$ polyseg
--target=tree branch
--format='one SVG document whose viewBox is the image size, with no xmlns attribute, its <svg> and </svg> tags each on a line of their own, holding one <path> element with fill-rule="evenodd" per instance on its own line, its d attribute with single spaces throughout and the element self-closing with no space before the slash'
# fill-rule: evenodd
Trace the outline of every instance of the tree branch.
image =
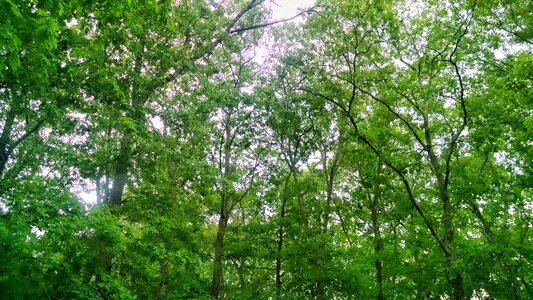
<svg viewBox="0 0 533 300">
<path fill-rule="evenodd" d="M 400 178 L 405 188 L 408 195 L 408 198 L 418 213 L 422 218 L 431 234 L 435 239 L 447 257 L 451 256 L 450 250 L 444 244 L 428 218 L 417 201 L 412 191 L 411 186 L 406 177 L 400 169 L 382 155 L 382 153 L 376 148 L 372 142 L 361 133 L 355 119 L 347 109 L 335 100 L 320 93 L 309 90 L 304 88 L 303 90 L 311 94 L 322 98 L 341 108 L 347 115 L 358 137 L 365 144 L 382 160 L 384 164 L 391 168 Z"/>
<path fill-rule="evenodd" d="M 248 26 L 244 26 L 230 30 L 228 33 L 231 34 L 238 34 L 247 31 L 266 27 L 286 22 L 293 20 L 303 15 L 313 11 L 315 7 L 314 6 L 310 8 L 302 11 L 295 15 L 289 18 L 282 19 L 269 22 L 265 23 L 252 25 Z"/>
</svg>

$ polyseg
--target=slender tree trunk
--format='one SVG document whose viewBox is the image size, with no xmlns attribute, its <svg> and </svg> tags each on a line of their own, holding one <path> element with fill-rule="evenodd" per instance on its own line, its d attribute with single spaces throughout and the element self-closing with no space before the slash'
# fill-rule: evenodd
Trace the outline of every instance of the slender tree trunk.
<svg viewBox="0 0 533 300">
<path fill-rule="evenodd" d="M 102 177 L 98 176 L 95 178 L 96 186 L 96 201 L 97 205 L 100 205 L 102 203 L 102 199 L 101 182 L 100 183 Z"/>
<path fill-rule="evenodd" d="M 109 195 L 108 204 L 111 208 L 121 204 L 123 192 L 128 179 L 128 173 L 131 156 L 131 148 L 132 138 L 131 134 L 128 130 L 124 135 L 124 136 L 121 142 L 119 155 L 118 155 L 117 159 L 115 172 L 113 178 L 113 185 L 111 189 Z"/>
<path fill-rule="evenodd" d="M 453 225 L 452 208 L 448 192 L 443 181 L 441 173 L 437 173 L 437 180 L 439 187 L 440 198 L 441 198 L 443 212 L 442 221 L 444 229 L 444 234 L 443 245 L 446 250 L 445 253 L 448 269 L 452 271 L 447 274 L 452 291 L 452 299 L 459 300 L 466 299 L 463 283 L 463 279 L 461 273 L 458 271 L 453 271 L 455 267 L 455 260 L 452 242 L 453 242 L 453 236 L 454 230 Z M 433 166 L 439 170 L 438 165 Z"/>
<path fill-rule="evenodd" d="M 117 165 L 114 176 L 113 187 L 107 192 L 109 196 L 105 201 L 109 208 L 120 207 L 124 187 L 128 178 L 128 168 L 130 161 L 130 146 L 128 141 L 125 137 L 122 141 L 120 153 L 117 161 Z M 113 255 L 107 248 L 108 246 L 105 242 L 101 241 L 99 246 L 100 258 L 100 272 L 103 272 L 110 275 L 112 271 L 112 263 Z M 101 275 L 98 279 L 102 280 Z"/>
<path fill-rule="evenodd" d="M 219 219 L 217 233 L 215 245 L 215 256 L 213 270 L 211 289 L 211 294 L 214 299 L 219 299 L 223 298 L 223 270 L 224 240 L 227 223 L 227 219 L 224 213 L 222 213 Z"/>
<path fill-rule="evenodd" d="M 326 200 L 326 205 L 324 215 L 322 232 L 325 233 L 327 232 L 329 224 L 329 220 L 331 212 L 331 205 L 333 193 L 334 182 L 338 168 L 339 163 L 339 159 L 342 149 L 342 148 L 339 144 L 338 148 L 334 154 L 333 160 L 330 168 L 327 167 L 327 157 L 324 153 L 323 161 L 324 169 L 326 173 L 326 183 L 327 187 Z"/>
<path fill-rule="evenodd" d="M 424 116 L 424 128 L 425 148 L 428 155 L 432 170 L 437 180 L 439 195 L 442 205 L 442 223 L 444 230 L 444 237 L 442 241 L 447 262 L 447 268 L 452 271 L 447 273 L 448 281 L 451 287 L 451 293 L 452 299 L 459 300 L 465 299 L 465 294 L 462 275 L 459 271 L 453 271 L 455 268 L 455 260 L 452 242 L 454 233 L 452 208 L 448 191 L 448 181 L 449 167 L 447 163 L 444 169 L 435 152 L 433 146 L 433 140 L 430 133 L 428 111 L 429 109 L 426 105 Z M 451 144 L 449 151 L 453 151 Z"/>
<path fill-rule="evenodd" d="M 448 193 L 441 184 L 440 191 L 443 208 L 443 222 L 445 235 L 443 240 L 445 248 L 448 249 L 448 253 L 445 253 L 447 257 L 448 268 L 453 270 L 455 266 L 455 260 L 452 242 L 453 242 L 453 231 L 452 210 L 450 201 Z M 452 299 L 459 300 L 466 299 L 464 291 L 463 280 L 461 273 L 458 271 L 452 271 L 449 275 L 449 280 L 451 284 L 452 290 Z"/>
<path fill-rule="evenodd" d="M 9 158 L 8 148 L 11 136 L 11 133 L 15 118 L 15 114 L 13 109 L 11 109 L 7 114 L 6 118 L 0 139 L 0 179 L 3 174 L 5 167 Z"/>
<path fill-rule="evenodd" d="M 326 234 L 328 230 L 329 226 L 329 222 L 331 211 L 331 207 L 333 196 L 333 191 L 335 178 L 338 168 L 339 159 L 342 149 L 340 144 L 335 151 L 331 166 L 328 167 L 327 155 L 327 151 L 325 149 L 322 156 L 323 162 L 323 168 L 325 173 L 326 187 L 327 187 L 326 194 L 326 203 L 323 218 L 322 230 L 322 234 Z M 316 299 L 325 299 L 325 284 L 322 280 L 317 283 Z"/>
<path fill-rule="evenodd" d="M 298 195 L 296 195 L 301 215 L 304 224 L 307 231 L 308 233 L 309 231 L 309 221 L 308 223 L 306 204 L 303 197 L 301 197 Z M 298 180 L 297 173 L 298 171 L 295 162 L 291 162 L 290 168 L 290 172 L 291 172 L 293 177 L 295 186 L 298 186 Z"/>
<path fill-rule="evenodd" d="M 222 188 L 221 207 L 215 244 L 215 258 L 213 267 L 213 271 L 211 289 L 211 296 L 215 299 L 220 299 L 224 297 L 223 292 L 223 266 L 224 244 L 224 239 L 230 213 L 229 192 L 230 187 L 229 183 L 231 171 L 231 154 L 232 140 L 231 113 L 227 112 L 225 120 L 224 141 L 224 168 L 222 176 Z"/>
<path fill-rule="evenodd" d="M 290 175 L 285 184 L 285 192 L 284 190 L 285 195 L 283 196 L 280 216 L 281 220 L 280 225 L 278 231 L 277 250 L 276 265 L 276 272 L 275 276 L 276 286 L 276 291 L 277 299 L 281 299 L 282 283 L 282 272 L 281 274 L 282 266 L 282 254 L 284 239 L 284 228 L 283 224 L 285 217 L 285 209 L 287 200 L 286 191 L 287 183 L 290 178 Z"/>
<path fill-rule="evenodd" d="M 15 121 L 16 115 L 12 107 L 8 112 L 4 123 L 4 127 L 0 136 L 0 179 L 5 172 L 5 168 L 8 162 L 11 155 L 18 145 L 40 129 L 46 121 L 46 119 L 42 119 L 37 121 L 34 125 L 26 129 L 26 131 L 19 137 L 13 140 L 11 138 L 11 133 Z"/>
<path fill-rule="evenodd" d="M 382 166 L 381 162 L 379 162 L 376 174 L 376 178 L 371 204 L 371 214 L 372 224 L 374 236 L 374 252 L 375 258 L 376 280 L 376 299 L 380 300 L 384 300 L 383 293 L 383 286 L 382 263 L 381 257 L 383 250 L 383 243 L 381 235 L 379 219 L 379 207 L 381 195 L 381 189 L 380 185 L 382 184 L 381 168 Z"/>
<path fill-rule="evenodd" d="M 453 236 L 454 230 L 453 225 L 452 208 L 448 192 L 440 171 L 440 166 L 438 163 L 433 165 L 436 172 L 437 182 L 439 186 L 439 190 L 443 212 L 442 221 L 444 229 L 444 235 L 443 244 L 446 250 L 445 253 L 448 269 L 452 271 L 448 273 L 447 277 L 452 289 L 452 299 L 459 300 L 466 299 L 463 283 L 463 279 L 461 273 L 458 271 L 453 271 L 455 269 L 455 260 L 452 242 L 453 242 Z"/>
<path fill-rule="evenodd" d="M 111 206 L 120 205 L 125 186 L 128 180 L 128 173 L 131 162 L 132 145 L 134 141 L 134 134 L 133 129 L 127 127 L 121 140 L 119 153 L 116 162 L 116 167 L 113 179 L 113 185 L 110 191 L 109 204 Z M 138 81 L 134 77 L 131 86 L 131 111 L 128 113 L 131 119 L 137 124 L 145 124 L 146 122 L 143 109 L 148 96 L 147 91 L 142 92 Z M 137 53 L 134 66 L 134 74 L 141 74 L 143 61 L 142 53 Z M 142 44 L 142 48 L 144 48 L 144 41 Z"/>
<path fill-rule="evenodd" d="M 168 283 L 169 265 L 169 261 L 167 257 L 160 262 L 160 287 L 159 292 L 158 299 L 163 300 L 168 299 Z"/>
<path fill-rule="evenodd" d="M 126 128 L 123 136 L 120 142 L 120 147 L 118 155 L 116 159 L 116 167 L 112 176 L 113 186 L 108 190 L 108 182 L 106 182 L 106 195 L 105 203 L 110 209 L 120 206 L 125 187 L 128 180 L 128 174 L 131 161 L 132 146 L 134 137 L 132 128 Z M 138 124 L 142 124 L 144 121 L 143 107 L 145 102 L 141 95 L 138 84 L 133 77 L 133 84 L 128 88 L 131 88 L 131 105 L 130 118 Z M 101 241 L 99 249 L 100 255 L 100 272 L 112 275 L 112 265 L 113 255 L 109 250 L 105 242 Z M 141 54 L 137 54 L 135 64 L 135 74 L 141 74 L 142 60 Z M 98 275 L 96 281 L 102 281 L 102 276 Z M 107 294 L 103 291 L 104 297 L 109 298 L 112 296 Z M 106 169 L 106 181 L 110 177 Z M 108 136 L 110 136 L 111 128 L 108 128 Z M 114 214 L 117 211 L 111 210 Z"/>
<path fill-rule="evenodd" d="M 105 176 L 104 189 L 103 193 L 104 193 L 103 201 L 104 203 L 108 201 L 110 193 L 109 184 L 110 178 L 109 165 L 106 165 Z"/>
</svg>

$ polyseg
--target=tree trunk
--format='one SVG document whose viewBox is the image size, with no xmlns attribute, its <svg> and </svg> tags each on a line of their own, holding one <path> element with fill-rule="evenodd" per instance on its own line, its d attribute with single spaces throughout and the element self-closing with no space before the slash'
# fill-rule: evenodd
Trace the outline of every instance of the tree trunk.
<svg viewBox="0 0 533 300">
<path fill-rule="evenodd" d="M 334 155 L 331 167 L 328 170 L 327 165 L 327 156 L 328 155 L 324 154 L 323 161 L 324 170 L 326 173 L 326 182 L 327 186 L 326 203 L 323 222 L 323 226 L 322 230 L 324 234 L 327 232 L 329 224 L 329 220 L 331 212 L 331 205 L 333 194 L 333 190 L 335 177 L 337 172 L 339 163 L 339 159 L 342 149 L 343 148 L 339 145 Z"/>
<path fill-rule="evenodd" d="M 120 205 L 125 186 L 128 180 L 128 173 L 131 161 L 132 145 L 134 141 L 134 131 L 131 127 L 126 127 L 124 134 L 121 140 L 119 154 L 116 161 L 116 167 L 113 179 L 113 186 L 110 191 L 109 199 L 109 204 L 111 207 Z M 131 109 L 128 113 L 129 116 L 134 123 L 144 125 L 146 122 L 143 110 L 144 106 L 149 94 L 147 90 L 142 91 L 138 81 L 132 78 L 131 91 Z M 143 59 L 143 53 L 137 53 L 134 66 L 134 74 L 141 74 Z M 141 42 L 144 49 L 144 41 Z"/>
<path fill-rule="evenodd" d="M 275 281 L 276 283 L 276 291 L 277 299 L 281 299 L 282 281 L 282 276 L 281 272 L 282 266 L 282 253 L 284 238 L 284 228 L 283 224 L 285 216 L 285 208 L 287 200 L 286 194 L 285 194 L 282 200 L 281 215 L 280 214 L 281 223 L 279 227 L 278 234 L 277 246 L 276 269 Z M 286 193 L 286 189 L 288 178 L 285 184 L 285 193 Z"/>
<path fill-rule="evenodd" d="M 224 240 L 227 223 L 228 221 L 223 208 L 219 219 L 216 239 L 215 246 L 215 256 L 213 270 L 211 289 L 211 294 L 214 299 L 219 299 L 223 298 L 223 262 Z"/>
<path fill-rule="evenodd" d="M 108 202 L 109 207 L 113 207 L 117 206 L 121 204 L 123 192 L 128 179 L 128 173 L 130 161 L 131 151 L 131 146 L 132 140 L 131 133 L 128 131 L 124 133 L 124 136 L 121 142 L 119 155 L 117 158 L 116 167 L 113 181 L 113 185 L 109 193 L 109 197 Z"/>
<path fill-rule="evenodd" d="M 447 191 L 444 187 L 439 180 L 440 190 L 440 194 L 443 207 L 443 222 L 445 235 L 443 241 L 444 245 L 447 250 L 446 257 L 447 255 L 447 260 L 448 268 L 452 271 L 449 275 L 449 279 L 452 289 L 452 299 L 459 300 L 466 299 L 465 296 L 463 284 L 463 279 L 461 274 L 459 271 L 455 271 L 455 260 L 452 242 L 453 240 L 453 231 L 452 210 L 450 201 L 449 196 Z"/>
<path fill-rule="evenodd" d="M 232 140 L 231 113 L 227 111 L 225 120 L 224 141 L 224 164 L 222 176 L 222 185 L 221 206 L 216 239 L 215 246 L 215 255 L 211 288 L 211 296 L 215 299 L 219 299 L 224 298 L 223 291 L 223 265 L 224 237 L 230 214 L 230 202 L 229 204 L 230 186 L 229 182 L 231 171 L 231 154 Z"/>
<path fill-rule="evenodd" d="M 448 163 L 446 164 L 444 169 L 435 152 L 433 146 L 434 144 L 431 135 L 429 126 L 428 109 L 426 105 L 424 117 L 424 127 L 425 149 L 429 159 L 433 173 L 437 180 L 439 196 L 442 204 L 442 223 L 444 230 L 444 239 L 442 240 L 444 253 L 446 257 L 448 270 L 447 273 L 448 281 L 451 287 L 451 291 L 452 299 L 459 300 L 465 299 L 465 295 L 462 276 L 459 271 L 455 271 L 455 260 L 452 242 L 454 233 L 452 208 L 448 191 L 448 175 L 450 172 Z M 451 144 L 448 151 L 453 151 Z"/>
<path fill-rule="evenodd" d="M 331 166 L 328 167 L 327 154 L 327 150 L 324 150 L 322 157 L 323 161 L 323 167 L 325 175 L 326 185 L 327 188 L 326 193 L 326 203 L 324 211 L 322 229 L 322 234 L 326 234 L 328 230 L 329 224 L 329 220 L 331 212 L 331 207 L 333 196 L 333 192 L 334 184 L 336 173 L 338 169 L 339 159 L 340 154 L 342 150 L 340 144 L 334 154 L 333 160 Z M 325 299 L 325 284 L 323 281 L 319 281 L 317 284 L 316 299 Z"/>
<path fill-rule="evenodd" d="M 16 116 L 16 115 L 13 109 L 10 109 L 7 114 L 2 133 L 0 136 L 0 180 L 5 171 L 5 168 L 8 162 L 11 155 L 18 145 L 35 133 L 41 128 L 46 121 L 46 119 L 42 119 L 37 121 L 34 125 L 26 129 L 26 131 L 19 137 L 14 140 L 11 140 L 11 134 Z"/>
<path fill-rule="evenodd" d="M 6 118 L 0 139 L 0 179 L 2 176 L 9 157 L 8 148 L 11 136 L 11 133 L 15 118 L 15 114 L 12 108 L 7 114 Z"/>
<path fill-rule="evenodd" d="M 381 161 L 378 165 L 376 176 L 377 176 L 374 188 L 371 204 L 371 214 L 372 224 L 374 236 L 374 248 L 376 276 L 376 299 L 380 300 L 384 300 L 383 293 L 383 285 L 382 266 L 382 262 L 381 257 L 383 250 L 383 243 L 380 230 L 379 215 L 379 206 L 381 194 L 381 190 L 380 185 L 382 184 L 381 167 Z"/>
<path fill-rule="evenodd" d="M 168 282 L 169 266 L 169 262 L 168 258 L 166 258 L 160 262 L 160 287 L 159 292 L 158 299 L 163 300 L 167 299 L 168 297 Z"/>
</svg>

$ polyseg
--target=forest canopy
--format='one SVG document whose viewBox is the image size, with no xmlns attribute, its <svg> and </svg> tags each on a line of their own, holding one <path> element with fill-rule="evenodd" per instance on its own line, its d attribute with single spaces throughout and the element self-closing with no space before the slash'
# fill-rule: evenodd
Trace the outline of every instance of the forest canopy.
<svg viewBox="0 0 533 300">
<path fill-rule="evenodd" d="M 284 19 L 274 17 L 275 0 L 126 0 L 0 0 L 0 299 L 533 299 L 533 2 L 509 0 L 320 0 Z"/>
</svg>

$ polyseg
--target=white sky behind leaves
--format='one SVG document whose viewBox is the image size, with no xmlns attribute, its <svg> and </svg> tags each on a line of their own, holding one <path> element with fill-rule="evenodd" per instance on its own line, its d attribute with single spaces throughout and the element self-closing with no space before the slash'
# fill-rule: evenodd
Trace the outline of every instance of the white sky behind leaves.
<svg viewBox="0 0 533 300">
<path fill-rule="evenodd" d="M 282 19 L 289 18 L 293 16 L 298 13 L 298 8 L 307 8 L 311 6 L 315 3 L 315 0 L 277 0 L 272 4 L 273 14 L 273 19 Z"/>
<path fill-rule="evenodd" d="M 311 6 L 315 3 L 315 0 L 275 0 L 270 3 L 272 11 L 272 19 L 274 20 L 287 19 L 299 13 L 299 9 L 303 8 L 303 9 L 307 8 Z M 92 205 L 96 203 L 96 191 L 94 187 L 92 189 L 86 190 L 80 192 L 76 187 L 71 190 L 80 197 L 83 202 L 88 205 Z M 268 46 L 263 49 L 259 50 L 261 56 L 265 56 Z M 302 20 L 301 17 L 292 20 L 297 22 Z"/>
</svg>

